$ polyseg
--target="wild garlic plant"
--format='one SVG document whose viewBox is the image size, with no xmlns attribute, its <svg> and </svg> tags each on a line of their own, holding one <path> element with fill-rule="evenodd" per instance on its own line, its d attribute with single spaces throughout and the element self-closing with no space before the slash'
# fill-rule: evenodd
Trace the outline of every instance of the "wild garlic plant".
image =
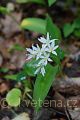
<svg viewBox="0 0 80 120">
<path fill-rule="evenodd" d="M 49 10 L 44 16 L 45 16 L 45 19 L 39 18 L 33 18 L 35 17 L 28 18 L 24 18 L 21 23 L 20 26 L 21 30 L 25 29 L 30 30 L 36 32 L 45 36 L 47 32 L 47 37 L 42 37 L 38 38 L 38 40 L 41 44 L 41 46 L 37 45 L 39 44 L 34 45 L 33 44 L 31 48 L 26 48 L 27 52 L 26 56 L 28 61 L 26 61 L 23 67 L 22 71 L 21 71 L 16 75 L 10 75 L 6 78 L 10 79 L 14 79 L 14 77 L 16 81 L 21 81 L 24 87 L 24 93 L 26 93 L 28 97 L 30 96 L 29 92 L 33 92 L 33 96 L 29 97 L 31 98 L 37 103 L 34 109 L 37 111 L 39 110 L 47 95 L 50 89 L 50 88 L 55 80 L 56 76 L 59 72 L 61 67 L 61 61 L 64 57 L 64 53 L 60 47 L 59 48 L 60 39 L 63 37 L 59 28 L 53 21 L 49 14 Z M 16 89 L 14 88 L 7 94 L 6 99 L 7 103 L 11 106 L 17 106 L 20 104 L 21 96 L 22 96 L 21 93 L 22 93 L 20 89 Z M 23 1 L 19 0 L 15 0 L 19 3 L 25 3 L 27 4 L 32 1 L 33 2 L 35 3 L 44 5 L 46 10 L 48 10 L 47 8 L 49 7 L 57 1 L 55 0 L 26 0 Z M 11 15 L 9 11 L 9 10 L 4 7 L 0 6 L 0 11 L 4 14 L 6 14 Z M 35 80 L 33 82 L 31 81 L 27 81 L 29 80 L 28 77 L 34 77 Z M 34 83 L 33 87 L 34 88 L 30 87 L 32 83 Z M 40 104 L 39 102 L 40 99 Z M 32 78 L 31 80 L 33 80 Z"/>
<path fill-rule="evenodd" d="M 52 62 L 53 61 L 50 57 L 51 53 L 57 56 L 57 54 L 56 50 L 59 46 L 55 44 L 55 41 L 58 39 L 51 39 L 49 34 L 47 31 L 47 37 L 46 38 L 42 37 L 38 38 L 38 42 L 39 40 L 42 44 L 41 49 L 38 44 L 35 46 L 32 45 L 32 48 L 26 48 L 26 49 L 28 53 L 29 54 L 26 54 L 28 58 L 26 59 L 28 60 L 34 58 L 36 59 L 34 60 L 39 62 L 36 64 L 35 65 L 36 69 L 35 74 L 36 74 L 40 73 L 44 76 L 46 72 L 45 70 L 45 66 L 49 63 L 47 62 Z"/>
</svg>

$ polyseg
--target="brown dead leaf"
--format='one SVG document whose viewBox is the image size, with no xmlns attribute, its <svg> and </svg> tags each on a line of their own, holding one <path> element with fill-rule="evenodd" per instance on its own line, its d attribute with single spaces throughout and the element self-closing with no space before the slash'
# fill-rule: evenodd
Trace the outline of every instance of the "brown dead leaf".
<svg viewBox="0 0 80 120">
<path fill-rule="evenodd" d="M 2 94 L 10 89 L 9 88 L 9 87 L 7 83 L 2 83 L 0 86 L 0 93 Z"/>
<path fill-rule="evenodd" d="M 16 51 L 15 51 L 12 56 L 10 62 L 12 64 L 17 68 L 22 68 L 25 62 L 26 58 L 26 56 L 24 52 Z"/>
<path fill-rule="evenodd" d="M 17 32 L 21 31 L 20 26 L 19 28 L 18 22 L 19 24 L 22 16 L 22 13 L 21 12 L 19 13 L 14 12 L 14 14 L 13 12 L 11 16 L 6 15 L 5 19 L 1 19 L 1 22 L 3 26 L 2 32 L 6 35 L 5 36 L 9 38 L 10 37 L 16 32 Z M 13 17 L 12 18 L 12 16 L 13 16 Z M 16 19 L 16 20 L 15 21 L 15 19 Z M 16 23 L 16 21 L 17 21 L 17 22 Z"/>
</svg>

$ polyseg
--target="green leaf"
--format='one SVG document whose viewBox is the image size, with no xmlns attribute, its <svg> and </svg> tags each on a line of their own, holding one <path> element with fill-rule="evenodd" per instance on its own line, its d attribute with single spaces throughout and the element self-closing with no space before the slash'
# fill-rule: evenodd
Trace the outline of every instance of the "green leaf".
<svg viewBox="0 0 80 120">
<path fill-rule="evenodd" d="M 35 76 L 35 70 L 36 72 L 35 64 L 37 64 L 37 60 L 36 62 L 34 59 L 24 64 L 24 68 L 22 69 L 24 69 L 24 73 L 30 76 Z"/>
<path fill-rule="evenodd" d="M 47 33 L 48 31 L 51 36 L 53 40 L 53 38 L 56 39 L 61 39 L 61 32 L 59 28 L 55 25 L 49 15 L 47 17 L 47 27 L 46 25 L 47 29 L 46 27 L 47 31 Z"/>
<path fill-rule="evenodd" d="M 73 24 L 74 24 L 76 29 L 80 29 L 80 18 L 78 18 L 74 20 Z"/>
<path fill-rule="evenodd" d="M 33 98 L 35 102 L 36 100 L 37 104 L 35 107 L 36 111 L 38 111 L 44 101 L 44 100 L 47 95 L 52 84 L 55 79 L 56 73 L 57 75 L 58 67 L 59 66 L 56 66 L 54 67 L 49 64 L 46 66 L 46 72 L 44 77 L 40 74 L 38 75 L 36 80 L 33 93 Z M 40 104 L 39 102 L 40 99 Z"/>
<path fill-rule="evenodd" d="M 65 56 L 65 53 L 60 47 L 56 50 L 58 59 L 63 60 Z"/>
<path fill-rule="evenodd" d="M 76 29 L 74 32 L 74 35 L 79 38 L 80 38 L 80 29 Z"/>
<path fill-rule="evenodd" d="M 63 52 L 61 48 L 57 48 L 56 53 L 57 51 L 57 56 L 52 54 L 51 53 L 51 58 L 56 64 L 60 65 L 61 63 L 61 59 L 62 61 L 65 55 L 64 50 Z"/>
<path fill-rule="evenodd" d="M 20 105 L 20 103 L 21 91 L 19 89 L 15 88 L 10 91 L 8 93 L 6 97 L 6 100 L 9 105 L 13 107 L 18 107 L 16 106 Z"/>
<path fill-rule="evenodd" d="M 48 0 L 48 2 L 49 6 L 50 6 L 56 2 L 56 0 Z"/>
<path fill-rule="evenodd" d="M 39 18 L 27 18 L 23 20 L 21 24 L 21 27 L 24 29 L 30 30 L 36 32 L 43 34 L 47 33 L 46 32 L 46 26 L 45 28 L 46 24 L 46 21 Z"/>
<path fill-rule="evenodd" d="M 51 58 L 56 64 L 60 64 L 60 58 L 58 56 L 51 54 Z"/>
<path fill-rule="evenodd" d="M 0 6 L 0 13 L 6 14 L 10 14 L 10 11 L 5 7 Z"/>
<path fill-rule="evenodd" d="M 13 80 L 18 81 L 22 81 L 26 79 L 26 73 L 23 71 L 19 72 L 18 74 L 6 75 L 3 77 L 6 79 L 11 80 L 15 81 Z"/>
<path fill-rule="evenodd" d="M 45 4 L 44 0 L 16 0 L 17 3 L 25 3 L 32 2 L 40 4 Z"/>
<path fill-rule="evenodd" d="M 7 79 L 13 80 L 17 80 L 17 75 L 19 74 L 16 74 L 12 75 L 5 75 L 4 78 Z"/>
<path fill-rule="evenodd" d="M 75 24 L 66 23 L 63 27 L 63 29 L 64 37 L 68 37 L 72 32 L 73 34 L 73 32 L 75 28 Z"/>
</svg>

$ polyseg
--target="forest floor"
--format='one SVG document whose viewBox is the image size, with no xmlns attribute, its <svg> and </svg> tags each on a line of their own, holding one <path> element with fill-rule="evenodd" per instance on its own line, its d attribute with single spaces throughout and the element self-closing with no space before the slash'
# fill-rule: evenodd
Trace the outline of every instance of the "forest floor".
<svg viewBox="0 0 80 120">
<path fill-rule="evenodd" d="M 37 43 L 37 37 L 39 37 L 39 34 L 33 32 L 25 31 L 20 30 L 19 26 L 16 22 L 20 23 L 23 18 L 28 17 L 38 17 L 45 18 L 44 14 L 46 13 L 46 9 L 39 5 L 31 4 L 22 6 L 14 4 L 15 8 L 16 8 L 14 12 L 12 14 L 16 19 L 16 21 L 11 18 L 11 16 L 5 15 L 0 14 L 0 120 L 9 120 L 13 119 L 17 114 L 20 118 L 14 120 L 22 119 L 27 120 L 76 120 L 80 120 L 80 40 L 76 38 L 73 36 L 71 36 L 65 40 L 66 39 L 61 40 L 61 46 L 64 51 L 65 51 L 66 55 L 63 61 L 62 62 L 62 74 L 58 76 L 57 77 L 55 81 L 53 86 L 49 92 L 48 97 L 47 95 L 46 99 L 51 100 L 56 100 L 57 102 L 62 99 L 62 106 L 60 107 L 56 107 L 53 103 L 51 107 L 46 108 L 42 107 L 41 111 L 36 115 L 33 108 L 31 106 L 27 107 L 24 101 L 22 101 L 20 106 L 16 108 L 12 108 L 8 106 L 6 102 L 4 102 L 5 97 L 7 92 L 11 89 L 15 87 L 21 88 L 22 90 L 22 85 L 20 82 L 16 83 L 15 81 L 7 79 L 5 76 L 7 75 L 16 74 L 20 71 L 21 71 L 23 66 L 25 62 L 26 56 L 25 57 L 26 51 L 25 47 L 31 47 L 31 45 Z M 50 9 L 52 18 L 56 17 L 55 18 L 55 23 L 60 26 L 64 23 L 73 20 L 75 16 L 74 15 L 71 11 L 66 9 L 64 11 L 60 6 L 56 5 L 58 6 L 52 7 Z M 2 2 L 1 5 L 6 5 L 7 3 Z M 69 103 L 66 108 L 65 105 L 68 101 Z M 22 115 L 23 116 L 25 117 L 23 119 Z"/>
</svg>

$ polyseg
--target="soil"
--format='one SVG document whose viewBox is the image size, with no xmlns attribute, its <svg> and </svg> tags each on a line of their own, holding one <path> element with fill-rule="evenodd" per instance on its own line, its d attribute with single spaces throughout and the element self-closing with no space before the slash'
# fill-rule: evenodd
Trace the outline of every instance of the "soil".
<svg viewBox="0 0 80 120">
<path fill-rule="evenodd" d="M 21 31 L 17 26 L 14 20 L 12 24 L 12 19 L 6 15 L 0 14 L 0 116 L 0 120 L 9 120 L 13 119 L 16 115 L 18 115 L 22 113 L 26 113 L 29 115 L 29 119 L 32 120 L 80 120 L 80 116 L 77 114 L 79 112 L 80 115 L 80 107 L 79 109 L 80 103 L 80 95 L 79 91 L 80 87 L 80 82 L 77 83 L 76 79 L 80 79 L 80 40 L 74 36 L 72 35 L 68 38 L 65 39 L 64 36 L 61 45 L 62 49 L 66 52 L 67 51 L 65 58 L 62 61 L 62 72 L 63 73 L 58 76 L 57 75 L 56 81 L 61 81 L 61 83 L 55 82 L 51 88 L 46 99 L 47 100 L 57 100 L 55 101 L 62 100 L 63 102 L 63 106 L 59 108 L 58 108 L 53 105 L 52 106 L 52 107 L 45 108 L 44 106 L 42 107 L 40 112 L 36 114 L 33 107 L 29 106 L 28 108 L 23 100 L 18 108 L 12 108 L 8 106 L 6 102 L 2 100 L 5 99 L 7 92 L 11 89 L 17 86 L 19 88 L 23 91 L 23 87 L 21 82 L 16 83 L 15 81 L 11 81 L 7 79 L 4 78 L 5 75 L 19 73 L 22 69 L 23 66 L 25 62 L 25 50 L 21 51 L 18 51 L 12 48 L 16 43 L 25 48 L 27 47 L 31 47 L 31 45 L 37 43 L 37 38 L 41 35 L 36 33 L 28 31 L 29 30 L 23 31 Z M 49 12 L 54 22 L 60 27 L 66 22 L 70 22 L 76 17 L 75 13 L 77 8 L 77 6 L 73 4 L 70 8 L 65 8 L 65 2 L 61 0 L 54 5 L 50 7 Z M 25 4 L 19 5 L 14 2 L 13 3 L 15 9 L 13 13 L 12 11 L 12 15 L 14 15 L 18 21 L 19 24 L 23 18 L 30 17 L 34 17 L 45 18 L 45 14 L 48 10 L 43 6 L 35 4 Z M 72 104 L 70 108 L 68 107 L 64 107 L 66 101 L 73 98 L 74 96 L 74 99 L 77 98 L 77 108 L 73 107 L 73 105 Z M 5 6 L 9 3 L 9 1 L 1 0 L 0 5 Z M 74 78 L 76 82 L 73 82 L 73 87 L 70 81 Z M 1 70 L 3 68 L 8 68 L 5 70 Z M 75 9 L 75 12 L 71 10 Z M 30 80 L 31 80 L 35 78 L 30 78 Z M 28 100 L 27 96 L 25 99 Z M 77 112 L 75 115 L 74 112 Z M 12 30 L 10 28 L 11 26 Z"/>
</svg>

